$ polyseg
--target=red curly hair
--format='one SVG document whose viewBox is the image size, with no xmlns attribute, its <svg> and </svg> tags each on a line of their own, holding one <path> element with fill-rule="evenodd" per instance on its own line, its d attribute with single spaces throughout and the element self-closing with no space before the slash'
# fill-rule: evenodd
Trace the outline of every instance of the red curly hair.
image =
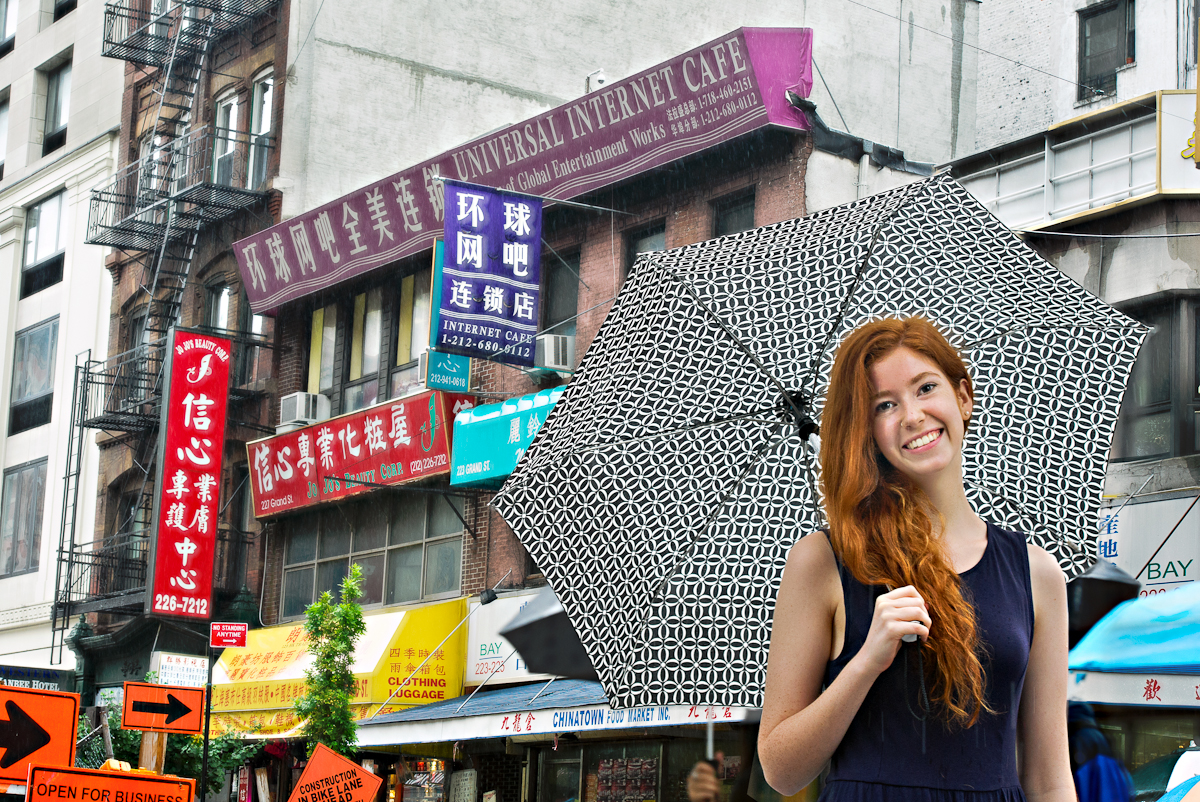
<svg viewBox="0 0 1200 802">
<path fill-rule="evenodd" d="M 821 481 L 832 546 L 846 568 L 860 582 L 867 585 L 914 586 L 925 600 L 932 623 L 924 654 L 931 700 L 948 723 L 971 727 L 988 708 L 985 698 L 985 680 L 974 608 L 964 596 L 960 579 L 934 530 L 933 511 L 924 492 L 883 457 L 873 437 L 873 388 L 870 378 L 871 366 L 898 348 L 908 348 L 936 366 L 957 389 L 963 380 L 973 398 L 972 383 L 962 356 L 931 322 L 921 317 L 880 319 L 863 325 L 850 334 L 837 350 L 822 419 Z"/>
</svg>

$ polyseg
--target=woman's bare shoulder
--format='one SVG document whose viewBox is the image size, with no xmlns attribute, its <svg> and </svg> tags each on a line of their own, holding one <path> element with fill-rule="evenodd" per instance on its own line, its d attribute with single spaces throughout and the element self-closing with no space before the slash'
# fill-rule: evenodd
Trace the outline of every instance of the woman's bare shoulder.
<svg viewBox="0 0 1200 802">
<path fill-rule="evenodd" d="M 834 552 L 826 532 L 819 530 L 800 538 L 791 549 L 784 572 L 780 593 L 794 589 L 811 599 L 815 591 L 820 591 L 818 597 L 836 605 L 837 599 L 834 593 L 838 583 L 838 568 Z"/>
</svg>

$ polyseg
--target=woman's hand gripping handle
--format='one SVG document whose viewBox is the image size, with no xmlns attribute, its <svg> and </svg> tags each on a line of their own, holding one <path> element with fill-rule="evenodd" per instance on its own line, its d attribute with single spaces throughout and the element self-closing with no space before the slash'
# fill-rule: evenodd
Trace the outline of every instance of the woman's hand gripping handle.
<svg viewBox="0 0 1200 802">
<path fill-rule="evenodd" d="M 877 597 L 871 625 L 863 646 L 856 657 L 877 674 L 881 673 L 889 667 L 897 654 L 901 643 L 928 639 L 931 622 L 924 600 L 912 585 L 895 589 Z"/>
</svg>

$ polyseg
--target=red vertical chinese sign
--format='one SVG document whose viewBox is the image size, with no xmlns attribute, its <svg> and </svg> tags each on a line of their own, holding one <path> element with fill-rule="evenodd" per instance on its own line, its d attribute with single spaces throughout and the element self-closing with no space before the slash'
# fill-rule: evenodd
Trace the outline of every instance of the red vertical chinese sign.
<svg viewBox="0 0 1200 802">
<path fill-rule="evenodd" d="M 213 571 L 231 356 L 230 340 L 179 330 L 172 331 L 161 432 L 162 441 L 156 497 L 156 527 L 148 612 L 205 620 L 211 616 Z"/>
</svg>

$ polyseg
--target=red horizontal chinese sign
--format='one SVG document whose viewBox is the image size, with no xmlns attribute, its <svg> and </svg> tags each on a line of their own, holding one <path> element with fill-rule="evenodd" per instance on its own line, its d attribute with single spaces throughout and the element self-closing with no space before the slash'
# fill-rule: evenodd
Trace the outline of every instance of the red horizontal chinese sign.
<svg viewBox="0 0 1200 802">
<path fill-rule="evenodd" d="M 247 447 L 253 474 L 251 485 L 255 516 L 265 517 L 369 491 L 378 485 L 397 485 L 450 472 L 450 446 L 454 416 L 475 403 L 469 396 L 429 391 L 361 410 L 280 435 L 249 443 Z"/>
<path fill-rule="evenodd" d="M 230 340 L 181 330 L 172 331 L 162 424 L 163 440 L 156 494 L 156 536 L 154 544 L 152 592 L 147 602 L 150 613 L 205 620 L 211 615 L 213 572 L 231 357 Z"/>
</svg>

